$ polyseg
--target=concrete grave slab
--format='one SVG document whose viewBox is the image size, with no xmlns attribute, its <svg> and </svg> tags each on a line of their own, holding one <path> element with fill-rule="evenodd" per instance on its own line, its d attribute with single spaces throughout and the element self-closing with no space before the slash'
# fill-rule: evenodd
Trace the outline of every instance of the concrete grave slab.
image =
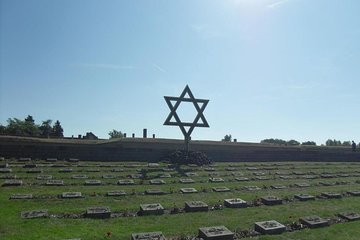
<svg viewBox="0 0 360 240">
<path fill-rule="evenodd" d="M 243 189 L 245 190 L 252 191 L 261 190 L 261 188 L 257 186 L 244 186 Z"/>
<path fill-rule="evenodd" d="M 301 188 L 310 187 L 310 184 L 308 183 L 295 183 L 294 186 L 297 187 Z"/>
<path fill-rule="evenodd" d="M 69 158 L 68 161 L 71 162 L 78 162 L 81 161 L 77 158 Z"/>
<path fill-rule="evenodd" d="M 62 186 L 64 185 L 64 181 L 62 180 L 47 180 L 46 184 L 44 185 L 51 186 Z"/>
<path fill-rule="evenodd" d="M 34 210 L 30 211 L 27 211 L 21 212 L 21 218 L 27 219 L 38 218 L 48 217 L 48 210 Z"/>
<path fill-rule="evenodd" d="M 60 169 L 59 172 L 60 173 L 69 173 L 73 171 L 73 169 L 69 168 L 62 168 L 64 169 Z"/>
<path fill-rule="evenodd" d="M 259 169 L 256 167 L 246 167 L 246 170 L 252 171 L 256 171 Z"/>
<path fill-rule="evenodd" d="M 129 179 L 121 179 L 123 180 L 118 180 L 118 185 L 134 185 L 135 183 L 133 180 Z"/>
<path fill-rule="evenodd" d="M 26 194 L 18 193 L 16 194 L 12 194 L 9 199 L 13 200 L 20 199 L 33 199 L 33 195 L 31 194 Z"/>
<path fill-rule="evenodd" d="M 25 172 L 27 173 L 41 173 L 44 171 L 42 169 L 32 168 L 34 169 L 30 169 Z"/>
<path fill-rule="evenodd" d="M 231 199 L 225 199 L 224 202 L 224 206 L 230 208 L 244 208 L 248 206 L 246 201 L 243 200 L 239 198 L 235 198 Z"/>
<path fill-rule="evenodd" d="M 185 211 L 188 212 L 195 212 L 204 211 L 208 211 L 208 205 L 205 203 L 201 201 L 189 201 L 185 202 Z"/>
<path fill-rule="evenodd" d="M 85 183 L 85 185 L 93 186 L 97 186 L 102 184 L 103 183 L 99 180 L 86 180 Z"/>
<path fill-rule="evenodd" d="M 249 181 L 249 178 L 245 177 L 238 177 L 234 179 L 237 181 L 241 181 L 239 182 L 244 181 Z"/>
<path fill-rule="evenodd" d="M 182 193 L 198 193 L 198 191 L 194 188 L 181 188 L 180 191 Z"/>
<path fill-rule="evenodd" d="M 322 218 L 318 216 L 306 216 L 308 217 L 303 217 L 299 219 L 301 223 L 311 228 L 314 228 L 328 226 L 329 224 L 328 220 Z"/>
<path fill-rule="evenodd" d="M 142 215 L 160 215 L 164 214 L 164 209 L 161 204 L 157 203 L 152 203 L 154 204 L 140 204 L 140 211 Z"/>
<path fill-rule="evenodd" d="M 315 200 L 315 196 L 313 196 L 308 194 L 304 194 L 300 193 L 302 194 L 295 194 L 294 197 L 299 200 L 302 201 Z"/>
<path fill-rule="evenodd" d="M 199 232 L 198 236 L 201 238 L 205 240 L 233 240 L 234 238 L 234 233 L 232 232 L 224 226 L 216 226 L 212 227 L 205 227 L 199 228 Z"/>
<path fill-rule="evenodd" d="M 172 177 L 171 174 L 165 173 L 160 175 L 159 174 L 159 178 L 171 178 Z"/>
<path fill-rule="evenodd" d="M 32 163 L 28 163 L 24 165 L 23 168 L 36 168 L 37 166 L 37 164 Z"/>
<path fill-rule="evenodd" d="M 108 174 L 106 175 L 102 175 L 102 178 L 105 179 L 114 179 L 118 177 L 114 175 L 110 175 Z"/>
<path fill-rule="evenodd" d="M 14 179 L 7 179 L 9 180 L 5 180 L 5 182 L 1 185 L 4 187 L 11 186 L 9 187 L 14 186 L 19 186 L 23 185 L 23 181 L 22 180 Z"/>
<path fill-rule="evenodd" d="M 188 177 L 198 177 L 199 175 L 197 173 L 193 172 L 188 172 L 184 174 Z"/>
<path fill-rule="evenodd" d="M 259 232 L 263 234 L 280 234 L 286 231 L 286 227 L 282 224 L 274 220 L 271 220 L 269 221 L 256 222 L 255 225 L 255 231 Z"/>
<path fill-rule="evenodd" d="M 11 173 L 12 171 L 12 169 L 8 168 L 0 168 L 0 173 Z"/>
<path fill-rule="evenodd" d="M 135 179 L 139 179 L 143 177 L 142 174 L 130 174 L 130 176 L 129 174 L 130 178 Z"/>
<path fill-rule="evenodd" d="M 271 185 L 271 188 L 274 189 L 279 190 L 283 189 L 287 189 L 288 187 L 284 185 Z"/>
<path fill-rule="evenodd" d="M 163 195 L 167 193 L 162 190 L 158 189 L 147 189 L 146 191 L 145 189 L 145 194 L 148 195 Z"/>
<path fill-rule="evenodd" d="M 87 208 L 86 213 L 86 217 L 91 218 L 97 218 L 101 219 L 110 218 L 111 216 L 111 211 L 109 207 L 101 206 L 97 206 L 99 207 L 91 207 Z"/>
<path fill-rule="evenodd" d="M 115 190 L 111 191 L 108 191 L 106 195 L 109 196 L 125 196 L 126 194 L 126 192 L 122 190 Z"/>
<path fill-rule="evenodd" d="M 166 239 L 162 233 L 163 232 L 148 232 L 144 233 L 133 233 L 131 236 L 131 240 L 166 240 Z"/>
<path fill-rule="evenodd" d="M 231 190 L 229 188 L 225 187 L 214 187 L 211 189 L 215 192 L 228 192 Z"/>
<path fill-rule="evenodd" d="M 217 170 L 215 168 L 211 167 L 208 167 L 204 168 L 204 172 L 205 171 L 211 172 Z"/>
<path fill-rule="evenodd" d="M 121 168 L 114 168 L 110 171 L 115 172 L 122 172 L 125 170 Z"/>
<path fill-rule="evenodd" d="M 360 196 L 360 190 L 349 190 L 351 191 L 347 191 L 347 193 L 353 196 Z"/>
<path fill-rule="evenodd" d="M 340 193 L 330 192 L 323 192 L 322 191 L 321 196 L 323 196 L 327 198 L 342 198 L 342 195 Z"/>
<path fill-rule="evenodd" d="M 72 177 L 70 178 L 75 179 L 86 179 L 89 177 L 87 175 L 77 174 L 76 175 L 72 175 Z"/>
<path fill-rule="evenodd" d="M 162 185 L 167 183 L 163 180 L 159 179 L 153 179 L 149 181 L 151 183 L 149 184 L 156 185 Z"/>
<path fill-rule="evenodd" d="M 53 178 L 52 175 L 39 175 L 35 178 L 38 180 L 51 180 Z"/>
<path fill-rule="evenodd" d="M 7 163 L 0 163 L 0 168 L 8 168 L 9 166 L 9 164 Z"/>
<path fill-rule="evenodd" d="M 360 214 L 352 212 L 346 212 L 338 214 L 340 217 L 349 221 L 359 220 L 360 218 Z"/>
<path fill-rule="evenodd" d="M 191 183 L 195 183 L 196 182 L 192 179 L 188 178 L 183 178 L 179 179 L 180 184 L 181 183 L 185 183 L 187 184 Z"/>
<path fill-rule="evenodd" d="M 241 177 L 245 175 L 241 172 L 231 172 L 231 175 L 237 177 Z"/>
<path fill-rule="evenodd" d="M 27 162 L 31 161 L 31 158 L 27 157 L 21 157 L 17 160 L 20 162 Z"/>
<path fill-rule="evenodd" d="M 263 204 L 268 205 L 277 205 L 282 204 L 282 199 L 275 196 L 264 196 L 266 197 L 261 197 L 261 200 Z"/>
<path fill-rule="evenodd" d="M 224 182 L 224 179 L 217 177 L 211 177 L 213 178 L 209 178 L 209 182 L 216 183 L 220 182 Z"/>
<path fill-rule="evenodd" d="M 47 157 L 46 162 L 57 162 L 58 159 L 56 158 L 48 158 Z"/>
<path fill-rule="evenodd" d="M 95 173 L 100 172 L 100 169 L 87 169 L 86 172 Z"/>
<path fill-rule="evenodd" d="M 82 198 L 82 193 L 80 192 L 64 192 L 61 194 L 61 198 Z"/>
</svg>

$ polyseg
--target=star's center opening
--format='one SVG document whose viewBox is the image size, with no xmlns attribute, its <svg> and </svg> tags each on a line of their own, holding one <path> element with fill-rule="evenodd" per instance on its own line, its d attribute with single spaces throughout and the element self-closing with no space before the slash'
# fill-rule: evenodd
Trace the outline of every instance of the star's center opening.
<svg viewBox="0 0 360 240">
<path fill-rule="evenodd" d="M 198 113 L 193 103 L 191 102 L 181 102 L 176 111 L 181 121 L 181 122 L 192 123 L 193 123 Z"/>
</svg>

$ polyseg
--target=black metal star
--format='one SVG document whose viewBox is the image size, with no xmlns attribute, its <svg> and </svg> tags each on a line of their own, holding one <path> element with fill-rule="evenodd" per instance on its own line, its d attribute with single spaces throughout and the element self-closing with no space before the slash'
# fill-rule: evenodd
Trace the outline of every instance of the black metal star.
<svg viewBox="0 0 360 240">
<path fill-rule="evenodd" d="M 203 112 L 208 104 L 209 100 L 201 99 L 195 99 L 195 98 L 187 84 L 185 88 L 179 97 L 174 97 L 164 96 L 165 100 L 168 105 L 170 109 L 170 113 L 164 123 L 164 125 L 179 126 L 185 138 L 185 140 L 189 140 L 191 134 L 195 127 L 209 127 L 208 123 L 203 114 Z M 181 102 L 192 102 L 198 113 L 193 122 L 182 122 L 179 117 L 176 111 L 179 106 Z M 184 98 L 187 93 L 189 96 L 188 98 Z M 177 102 L 173 105 L 171 101 L 175 101 Z M 174 117 L 176 121 L 170 121 Z M 189 127 L 190 128 L 186 131 L 185 127 Z M 200 118 L 202 122 L 199 123 Z M 203 105 L 199 106 L 199 103 Z"/>
</svg>

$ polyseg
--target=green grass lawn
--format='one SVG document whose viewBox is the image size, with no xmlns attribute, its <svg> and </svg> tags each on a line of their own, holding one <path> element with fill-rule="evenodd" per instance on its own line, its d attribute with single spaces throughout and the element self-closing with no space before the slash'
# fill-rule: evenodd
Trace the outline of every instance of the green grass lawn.
<svg viewBox="0 0 360 240">
<path fill-rule="evenodd" d="M 271 195 L 283 198 L 293 199 L 294 194 L 301 193 L 306 193 L 318 196 L 321 192 L 330 191 L 343 193 L 349 190 L 360 190 L 360 178 L 356 174 L 360 173 L 360 165 L 356 163 L 276 163 L 217 163 L 214 167 L 217 174 L 225 181 L 221 183 L 209 183 L 210 174 L 214 174 L 199 167 L 184 167 L 195 172 L 199 176 L 187 177 L 176 171 L 163 171 L 164 164 L 157 168 L 150 168 L 143 163 L 133 167 L 119 166 L 124 172 L 112 172 L 113 167 L 100 167 L 104 163 L 82 162 L 80 166 L 72 165 L 72 173 L 59 173 L 60 168 L 52 168 L 43 161 L 44 166 L 39 166 L 44 173 L 26 173 L 27 169 L 23 168 L 20 163 L 8 161 L 13 173 L 0 173 L 1 178 L 7 175 L 14 175 L 23 180 L 24 185 L 19 187 L 0 187 L 0 239 L 68 239 L 72 238 L 91 239 L 109 239 L 106 235 L 107 231 L 112 233 L 111 239 L 129 239 L 132 233 L 142 232 L 161 231 L 169 239 L 197 235 L 199 227 L 224 225 L 232 231 L 250 230 L 254 228 L 254 223 L 260 221 L 275 220 L 283 224 L 289 224 L 304 216 L 315 215 L 326 218 L 336 216 L 339 212 L 351 211 L 360 213 L 360 197 L 346 196 L 340 199 L 318 199 L 311 201 L 293 201 L 285 204 L 273 206 L 261 206 L 236 209 L 225 208 L 221 210 L 193 213 L 168 214 L 168 210 L 175 206 L 183 208 L 186 201 L 199 200 L 204 202 L 211 206 L 228 198 L 240 198 L 249 202 L 259 197 Z M 287 232 L 280 235 L 263 235 L 251 239 L 359 239 L 360 233 L 359 221 L 334 224 L 328 227 L 316 229 L 305 229 L 293 232 Z M 119 217 L 110 219 L 68 218 L 60 218 L 51 216 L 64 213 L 83 214 L 89 206 L 109 206 L 113 212 L 121 212 L 128 211 L 134 213 L 138 211 L 140 204 L 159 203 L 166 209 L 165 215 L 153 216 Z M 126 179 L 128 175 L 139 173 L 141 169 L 147 169 L 147 180 L 134 179 L 136 184 L 131 186 L 122 186 L 116 184 L 119 179 Z M 37 219 L 22 219 L 20 215 L 22 211 L 48 209 L 50 217 Z M 52 175 L 54 179 L 64 180 L 65 186 L 44 186 L 45 180 L 37 180 L 36 175 Z M 102 180 L 103 186 L 84 186 L 85 179 L 71 179 L 74 174 L 85 174 L 90 179 Z M 56 197 L 61 193 L 71 191 L 81 192 L 84 197 L 80 199 L 63 199 Z M 162 185 L 150 185 L 148 181 L 164 173 L 170 173 L 172 178 L 161 178 L 167 183 Z M 15 193 L 32 193 L 35 199 L 21 200 L 9 200 L 10 195 Z M 159 189 L 169 193 L 164 195 L 156 196 L 143 194 L 146 189 Z M 107 197 L 106 192 L 111 190 L 124 190 L 128 195 L 117 197 Z M 231 172 L 240 172 L 246 177 L 251 179 L 246 182 L 237 182 Z M 179 189 L 190 187 L 198 189 L 199 193 L 187 194 L 180 194 Z M 224 186 L 230 188 L 230 192 L 218 193 L 211 190 L 214 186 Z M 271 180 L 256 180 L 253 172 L 263 172 Z M 308 182 L 311 187 L 301 188 L 292 187 L 294 183 Z M 179 178 L 192 178 L 196 182 L 189 184 L 179 183 Z M 242 187 L 257 185 L 263 189 L 256 191 L 247 191 Z M 295 172 L 302 172 L 306 175 L 313 175 L 319 177 L 315 179 L 306 179 L 301 175 L 292 174 Z M 287 189 L 275 190 L 270 188 L 271 185 L 286 185 Z M 279 171 L 294 178 L 286 180 L 281 179 Z M 107 174 L 116 175 L 115 179 L 105 179 L 101 177 Z M 320 174 L 333 174 L 334 178 L 321 178 Z M 229 164 L 234 165 L 236 171 L 228 171 Z M 319 182 L 336 184 L 332 186 L 322 186 Z M 91 172 L 87 170 L 96 168 L 101 172 Z M 339 177 L 338 174 L 349 174 L 349 177 Z M 249 166 L 259 168 L 256 170 L 247 170 Z M 0 185 L 6 180 L 0 178 Z M 111 163 L 120 165 L 125 163 Z"/>
</svg>

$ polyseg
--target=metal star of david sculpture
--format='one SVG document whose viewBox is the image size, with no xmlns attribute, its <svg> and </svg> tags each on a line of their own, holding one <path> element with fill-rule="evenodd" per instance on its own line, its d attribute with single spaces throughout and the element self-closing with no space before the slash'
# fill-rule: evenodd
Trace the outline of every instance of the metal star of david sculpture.
<svg viewBox="0 0 360 240">
<path fill-rule="evenodd" d="M 188 150 L 188 144 L 190 140 L 191 133 L 192 133 L 195 127 L 209 127 L 208 123 L 203 114 L 203 112 L 208 104 L 209 100 L 201 99 L 196 99 L 192 93 L 188 85 L 187 84 L 185 88 L 179 97 L 174 97 L 164 96 L 166 102 L 170 109 L 170 113 L 164 123 L 164 125 L 179 126 L 184 136 L 186 144 L 186 150 Z M 176 111 L 178 108 L 181 102 L 191 102 L 194 106 L 198 113 L 193 122 L 182 122 L 179 117 Z M 176 121 L 171 121 L 173 117 Z M 185 127 L 190 127 L 187 131 Z M 175 101 L 175 104 L 173 105 L 172 101 Z M 187 93 L 189 97 L 185 97 Z M 201 122 L 198 121 L 201 120 Z"/>
</svg>

